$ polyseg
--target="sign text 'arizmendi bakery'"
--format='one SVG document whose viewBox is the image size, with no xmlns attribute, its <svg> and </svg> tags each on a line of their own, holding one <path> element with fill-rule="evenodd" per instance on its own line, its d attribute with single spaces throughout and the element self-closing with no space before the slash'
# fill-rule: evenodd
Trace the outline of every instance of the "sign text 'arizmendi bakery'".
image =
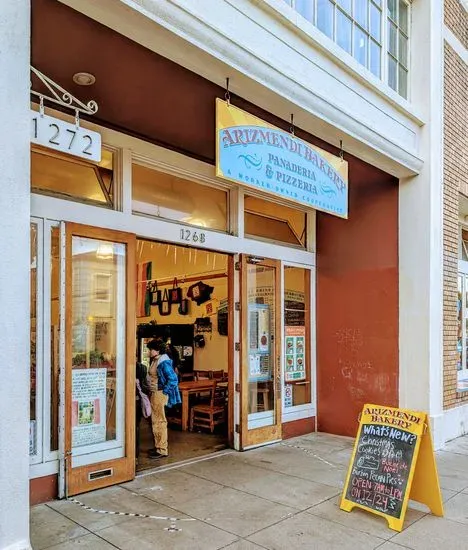
<svg viewBox="0 0 468 550">
<path fill-rule="evenodd" d="M 262 120 L 223 101 L 218 99 L 216 105 L 217 160 L 216 167 L 217 176 L 237 182 L 343 218 L 347 218 L 348 208 L 348 165 L 346 161 L 269 124 Z"/>
</svg>

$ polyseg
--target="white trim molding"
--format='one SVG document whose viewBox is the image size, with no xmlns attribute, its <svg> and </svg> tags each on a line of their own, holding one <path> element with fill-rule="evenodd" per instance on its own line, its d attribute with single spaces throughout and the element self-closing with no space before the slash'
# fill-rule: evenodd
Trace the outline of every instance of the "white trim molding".
<svg viewBox="0 0 468 550">
<path fill-rule="evenodd" d="M 468 50 L 455 35 L 447 26 L 444 26 L 444 39 L 447 43 L 466 64 L 468 64 Z"/>
<path fill-rule="evenodd" d="M 443 430 L 444 440 L 435 448 L 439 448 L 446 442 L 461 436 L 468 434 L 468 404 L 455 407 L 444 411 L 443 420 Z M 435 444 L 438 442 L 435 438 Z"/>
</svg>

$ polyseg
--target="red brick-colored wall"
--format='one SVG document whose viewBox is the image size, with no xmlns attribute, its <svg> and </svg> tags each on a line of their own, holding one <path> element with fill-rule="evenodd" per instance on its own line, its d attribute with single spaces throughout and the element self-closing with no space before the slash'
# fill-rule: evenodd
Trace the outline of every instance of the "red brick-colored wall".
<svg viewBox="0 0 468 550">
<path fill-rule="evenodd" d="M 58 476 L 54 474 L 45 477 L 35 478 L 30 480 L 30 506 L 50 501 L 56 499 L 58 494 Z"/>
<path fill-rule="evenodd" d="M 293 421 L 282 423 L 282 438 L 287 439 L 311 433 L 315 431 L 315 417 L 307 418 Z"/>
<path fill-rule="evenodd" d="M 317 359 L 318 394 L 317 419 L 319 431 L 354 436 L 357 430 L 357 417 L 365 402 L 393 406 L 398 406 L 399 354 L 398 285 L 398 180 L 375 169 L 370 169 L 363 164 L 355 163 L 349 179 L 349 220 L 344 220 L 318 213 L 317 224 Z"/>
</svg>

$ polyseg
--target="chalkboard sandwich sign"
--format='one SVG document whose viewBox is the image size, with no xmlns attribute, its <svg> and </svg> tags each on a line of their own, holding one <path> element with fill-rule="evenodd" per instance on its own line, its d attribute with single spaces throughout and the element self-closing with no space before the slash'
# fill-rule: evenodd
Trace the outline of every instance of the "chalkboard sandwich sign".
<svg viewBox="0 0 468 550">
<path fill-rule="evenodd" d="M 426 413 L 377 405 L 365 404 L 360 416 L 358 432 L 341 500 L 341 509 L 350 512 L 355 506 L 386 518 L 391 529 L 401 532 L 409 499 L 426 504 L 435 516 L 443 516 L 443 508 L 430 430 L 429 420 Z"/>
</svg>

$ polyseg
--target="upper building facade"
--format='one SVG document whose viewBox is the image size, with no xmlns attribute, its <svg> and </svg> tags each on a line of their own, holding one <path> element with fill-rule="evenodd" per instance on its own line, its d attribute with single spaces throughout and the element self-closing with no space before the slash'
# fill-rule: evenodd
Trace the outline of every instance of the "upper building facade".
<svg viewBox="0 0 468 550">
<path fill-rule="evenodd" d="M 436 448 L 465 432 L 468 424 L 468 167 L 466 110 L 468 19 L 465 2 L 457 0 L 87 0 L 4 0 L 0 17 L 0 72 L 7 76 L 0 86 L 0 118 L 7 131 L 0 136 L 3 184 L 1 199 L 0 334 L 0 472 L 8 472 L 0 489 L 0 548 L 28 549 L 27 503 L 85 491 L 135 476 L 135 426 L 134 359 L 151 319 L 159 325 L 191 324 L 192 370 L 226 370 L 228 445 L 240 450 L 317 430 L 353 436 L 362 404 L 373 403 L 425 411 L 430 415 Z M 220 170 L 217 137 L 224 116 L 219 101 L 234 120 L 279 133 L 265 161 L 265 175 L 276 180 L 276 187 L 258 186 L 257 157 L 244 158 L 243 170 L 228 178 Z M 326 201 L 305 207 L 286 186 L 301 187 L 312 172 L 288 156 L 296 142 L 331 165 L 347 169 L 347 215 L 334 216 Z M 182 293 L 209 267 L 217 322 L 203 339 L 200 317 L 211 318 L 207 309 L 169 315 L 144 301 L 157 277 L 161 286 L 183 274 Z M 90 140 L 100 134 L 99 156 L 93 161 L 73 154 L 73 142 L 58 151 L 53 134 L 43 143 L 37 134 L 44 119 L 65 133 L 86 130 Z M 73 96 L 83 102 L 78 121 L 66 102 Z M 237 148 L 250 155 L 249 143 L 237 133 Z M 221 328 L 222 313 L 229 329 Z"/>
</svg>

